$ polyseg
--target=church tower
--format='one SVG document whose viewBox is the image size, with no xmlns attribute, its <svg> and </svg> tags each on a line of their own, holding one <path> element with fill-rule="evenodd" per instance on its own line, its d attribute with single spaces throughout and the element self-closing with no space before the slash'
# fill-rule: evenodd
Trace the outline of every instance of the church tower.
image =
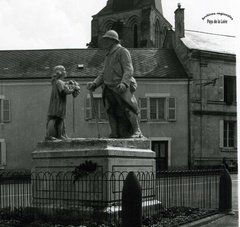
<svg viewBox="0 0 240 227">
<path fill-rule="evenodd" d="M 117 31 L 119 35 L 121 42 L 124 46 L 129 48 L 148 47 L 152 47 L 161 48 L 163 44 L 164 39 L 168 30 L 171 28 L 171 24 L 163 17 L 162 6 L 161 0 L 108 0 L 106 6 L 99 12 L 93 16 L 91 27 L 91 41 L 88 47 L 99 48 L 101 44 L 100 40 L 107 30 L 113 29 Z"/>
</svg>

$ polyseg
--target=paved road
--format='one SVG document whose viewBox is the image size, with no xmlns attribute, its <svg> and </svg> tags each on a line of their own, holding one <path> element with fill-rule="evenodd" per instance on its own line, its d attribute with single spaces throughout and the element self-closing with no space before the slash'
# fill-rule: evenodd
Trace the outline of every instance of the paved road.
<svg viewBox="0 0 240 227">
<path fill-rule="evenodd" d="M 240 226 L 238 224 L 238 216 L 237 214 L 235 215 L 228 215 L 224 217 L 212 222 L 205 225 L 203 226 L 206 227 L 236 227 Z"/>
</svg>

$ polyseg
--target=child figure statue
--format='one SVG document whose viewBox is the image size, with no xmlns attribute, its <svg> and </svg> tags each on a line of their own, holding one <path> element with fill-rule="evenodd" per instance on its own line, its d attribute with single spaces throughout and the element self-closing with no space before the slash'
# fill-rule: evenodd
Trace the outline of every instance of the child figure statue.
<svg viewBox="0 0 240 227">
<path fill-rule="evenodd" d="M 67 95 L 72 94 L 74 98 L 78 96 L 80 92 L 80 88 L 79 84 L 75 81 L 71 80 L 67 82 L 62 81 L 67 75 L 64 66 L 60 65 L 54 67 L 53 71 L 52 82 L 51 80 L 52 87 L 52 91 L 49 105 L 47 121 L 46 128 L 46 135 L 45 140 L 51 140 L 49 141 L 60 139 L 60 140 L 64 140 L 68 138 L 66 134 L 65 126 L 66 108 Z"/>
</svg>

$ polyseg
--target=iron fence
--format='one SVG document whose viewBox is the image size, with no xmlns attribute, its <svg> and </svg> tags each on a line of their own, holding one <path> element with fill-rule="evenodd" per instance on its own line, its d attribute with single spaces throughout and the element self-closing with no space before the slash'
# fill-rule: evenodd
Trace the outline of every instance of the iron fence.
<svg viewBox="0 0 240 227">
<path fill-rule="evenodd" d="M 218 209 L 219 205 L 219 184 L 221 175 L 224 171 L 221 169 L 210 169 L 206 170 L 199 170 L 167 171 L 163 171 L 158 173 L 158 177 L 156 179 L 157 188 L 156 190 L 157 194 L 157 198 L 162 202 L 163 206 L 168 207 L 179 206 L 196 208 L 213 209 L 211 210 Z"/>
<path fill-rule="evenodd" d="M 8 208 L 12 210 L 15 208 L 25 207 L 29 207 L 31 204 L 31 197 L 32 193 L 31 184 L 31 173 L 29 172 L 24 171 L 20 172 L 0 172 L 0 207 L 1 209 L 6 208 Z"/>
<path fill-rule="evenodd" d="M 36 218 L 42 216 L 54 217 L 58 219 L 67 219 L 85 225 L 90 222 L 95 222 L 99 224 L 106 223 L 114 223 L 114 226 L 119 226 L 121 222 L 122 190 L 128 172 L 110 172 L 102 173 L 98 172 L 82 175 L 77 177 L 73 172 L 55 172 L 7 173 L 5 172 L 0 174 L 0 208 L 4 209 L 8 208 L 9 212 L 20 208 L 22 212 L 31 213 Z M 137 177 L 142 189 L 142 212 L 145 217 L 152 216 L 160 216 L 163 209 L 173 207 L 193 207 L 217 210 L 219 205 L 219 181 L 223 170 L 197 170 L 175 171 L 165 171 L 157 174 L 150 172 L 140 172 L 136 173 Z"/>
</svg>

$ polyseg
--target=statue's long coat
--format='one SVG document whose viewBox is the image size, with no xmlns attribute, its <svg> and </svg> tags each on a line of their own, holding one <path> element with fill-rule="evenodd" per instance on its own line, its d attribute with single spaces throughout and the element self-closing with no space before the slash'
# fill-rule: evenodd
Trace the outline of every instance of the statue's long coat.
<svg viewBox="0 0 240 227">
<path fill-rule="evenodd" d="M 136 81 L 133 76 L 133 66 L 131 56 L 128 50 L 119 44 L 117 44 L 108 52 L 105 59 L 103 72 L 97 77 L 94 81 L 97 87 L 102 85 L 104 89 L 105 85 L 119 95 L 131 108 L 137 115 L 139 112 L 137 101 L 133 93 L 136 89 L 137 85 Z M 118 91 L 117 87 L 120 83 L 124 83 L 127 87 L 126 92 L 122 93 Z"/>
<path fill-rule="evenodd" d="M 66 96 L 69 94 L 73 93 L 73 91 L 66 82 L 63 81 L 59 79 L 53 78 L 52 81 L 52 89 L 49 106 L 48 112 L 48 116 L 53 117 L 58 117 L 64 119 L 66 116 Z"/>
</svg>

